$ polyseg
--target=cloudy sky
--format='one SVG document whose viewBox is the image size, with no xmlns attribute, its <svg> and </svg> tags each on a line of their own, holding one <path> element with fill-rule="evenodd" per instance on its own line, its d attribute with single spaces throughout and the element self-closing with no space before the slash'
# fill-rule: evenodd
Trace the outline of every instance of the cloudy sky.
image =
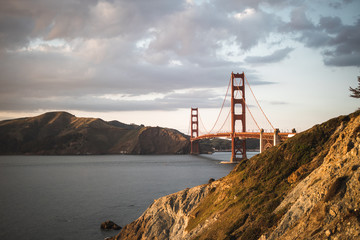
<svg viewBox="0 0 360 240">
<path fill-rule="evenodd" d="M 0 0 L 0 119 L 38 115 L 47 111 L 64 110 L 81 117 L 99 117 L 105 120 L 118 120 L 123 122 L 176 128 L 187 133 L 190 116 L 190 107 L 198 107 L 204 123 L 209 129 L 215 121 L 225 95 L 231 72 L 244 72 L 262 107 L 274 126 L 283 129 L 297 128 L 301 131 L 332 117 L 353 112 L 360 106 L 360 101 L 349 97 L 349 86 L 357 87 L 357 78 L 360 74 L 360 0 L 270 0 L 266 1 L 254 0 L 77 0 Z M 255 105 L 249 101 L 249 109 L 256 111 Z"/>
</svg>

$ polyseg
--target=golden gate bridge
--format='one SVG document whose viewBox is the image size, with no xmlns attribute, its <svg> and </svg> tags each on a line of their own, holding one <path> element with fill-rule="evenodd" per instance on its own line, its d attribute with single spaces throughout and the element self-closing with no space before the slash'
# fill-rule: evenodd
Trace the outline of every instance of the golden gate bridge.
<svg viewBox="0 0 360 240">
<path fill-rule="evenodd" d="M 199 143 L 200 139 L 225 138 L 231 139 L 231 149 L 232 155 L 230 161 L 232 163 L 238 162 L 247 158 L 246 151 L 246 139 L 254 138 L 260 140 L 260 152 L 278 144 L 297 133 L 294 128 L 291 132 L 280 132 L 278 128 L 274 128 L 260 105 L 253 92 L 248 81 L 245 76 L 244 72 L 240 74 L 232 72 L 225 96 L 218 116 L 213 126 L 210 131 L 206 130 L 204 125 L 201 120 L 198 108 L 191 108 L 191 133 L 190 137 L 191 147 L 191 154 L 200 154 Z M 263 128 L 261 128 L 255 119 L 245 99 L 245 95 L 246 83 L 250 90 L 260 111 L 265 118 L 267 122 L 272 128 L 272 132 L 265 132 Z M 226 116 L 226 120 L 219 126 L 221 126 L 219 130 L 215 131 L 214 130 L 219 121 L 221 114 L 222 114 L 230 86 L 231 86 L 231 98 L 230 109 Z M 253 132 L 248 132 L 246 126 L 246 112 L 249 113 L 257 128 L 257 131 Z M 205 131 L 199 136 L 199 122 L 201 122 Z M 230 129 L 226 131 L 225 127 L 230 119 Z"/>
</svg>

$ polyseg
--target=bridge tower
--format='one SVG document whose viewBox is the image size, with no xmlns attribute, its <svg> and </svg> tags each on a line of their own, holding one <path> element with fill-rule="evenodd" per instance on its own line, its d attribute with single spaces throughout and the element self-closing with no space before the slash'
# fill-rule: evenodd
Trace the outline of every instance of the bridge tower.
<svg viewBox="0 0 360 240">
<path fill-rule="evenodd" d="M 237 162 L 243 159 L 247 159 L 246 152 L 246 140 L 235 136 L 236 128 L 236 123 L 241 121 L 241 132 L 246 132 L 246 122 L 245 99 L 245 77 L 244 72 L 240 74 L 238 73 L 234 74 L 232 71 L 231 78 L 231 131 L 232 149 L 232 153 L 231 162 Z M 237 83 L 236 79 L 239 79 L 239 83 Z"/>
<path fill-rule="evenodd" d="M 193 154 L 199 154 L 199 140 L 193 141 L 192 138 L 195 138 L 199 136 L 198 119 L 198 108 L 191 108 L 191 135 L 190 139 L 191 143 L 191 149 L 190 153 Z"/>
</svg>

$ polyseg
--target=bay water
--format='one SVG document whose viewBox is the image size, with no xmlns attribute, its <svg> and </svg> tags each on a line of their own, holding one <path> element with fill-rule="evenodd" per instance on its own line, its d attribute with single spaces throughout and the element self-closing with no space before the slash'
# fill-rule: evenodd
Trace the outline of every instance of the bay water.
<svg viewBox="0 0 360 240">
<path fill-rule="evenodd" d="M 220 161 L 228 161 L 231 154 L 226 152 L 208 155 L 108 155 L 74 156 L 0 156 L 0 239 L 6 240 L 19 239 L 39 240 L 44 239 L 66 240 L 79 239 L 94 240 L 116 235 L 118 231 L 106 231 L 100 230 L 100 223 L 110 219 L 122 227 L 138 218 L 154 199 L 188 188 L 207 183 L 210 178 L 218 179 L 228 174 L 234 166 L 233 164 L 220 164 Z M 251 156 L 257 153 L 247 153 Z"/>
</svg>

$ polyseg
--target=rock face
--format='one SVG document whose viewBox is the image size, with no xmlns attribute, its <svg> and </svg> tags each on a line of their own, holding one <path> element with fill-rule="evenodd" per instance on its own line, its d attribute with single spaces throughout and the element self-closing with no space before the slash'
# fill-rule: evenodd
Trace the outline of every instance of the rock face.
<svg viewBox="0 0 360 240">
<path fill-rule="evenodd" d="M 349 123 L 340 125 L 335 133 L 337 137 L 335 142 L 330 148 L 324 159 L 323 164 L 315 170 L 295 187 L 285 198 L 275 211 L 278 212 L 283 209 L 288 208 L 282 220 L 276 228 L 267 239 L 323 239 L 330 236 L 334 239 L 360 239 L 360 168 L 360 116 L 349 119 Z"/>
<path fill-rule="evenodd" d="M 213 185 L 208 184 L 181 191 L 161 198 L 154 201 L 154 202 L 142 215 L 139 219 L 128 225 L 116 236 L 110 239 L 116 240 L 121 239 L 140 239 L 144 240 L 151 239 L 179 239 L 177 240 L 187 239 L 185 228 L 190 217 L 195 217 L 190 215 L 191 210 L 208 194 Z"/>
<path fill-rule="evenodd" d="M 360 110 L 352 114 L 332 119 L 305 132 L 299 134 L 278 146 L 272 148 L 256 156 L 245 162 L 238 164 L 229 175 L 217 181 L 213 181 L 208 184 L 179 192 L 156 200 L 144 213 L 139 219 L 128 225 L 113 239 L 242 239 L 246 240 L 259 239 L 360 239 Z"/>
<path fill-rule="evenodd" d="M 36 117 L 23 118 L 19 119 L 0 121 L 0 154 L 107 154 L 162 154 L 189 153 L 189 142 L 188 138 L 176 130 L 156 127 L 147 127 L 135 125 L 128 125 L 115 121 L 107 122 L 97 118 L 79 118 L 66 112 L 49 112 Z"/>
</svg>

